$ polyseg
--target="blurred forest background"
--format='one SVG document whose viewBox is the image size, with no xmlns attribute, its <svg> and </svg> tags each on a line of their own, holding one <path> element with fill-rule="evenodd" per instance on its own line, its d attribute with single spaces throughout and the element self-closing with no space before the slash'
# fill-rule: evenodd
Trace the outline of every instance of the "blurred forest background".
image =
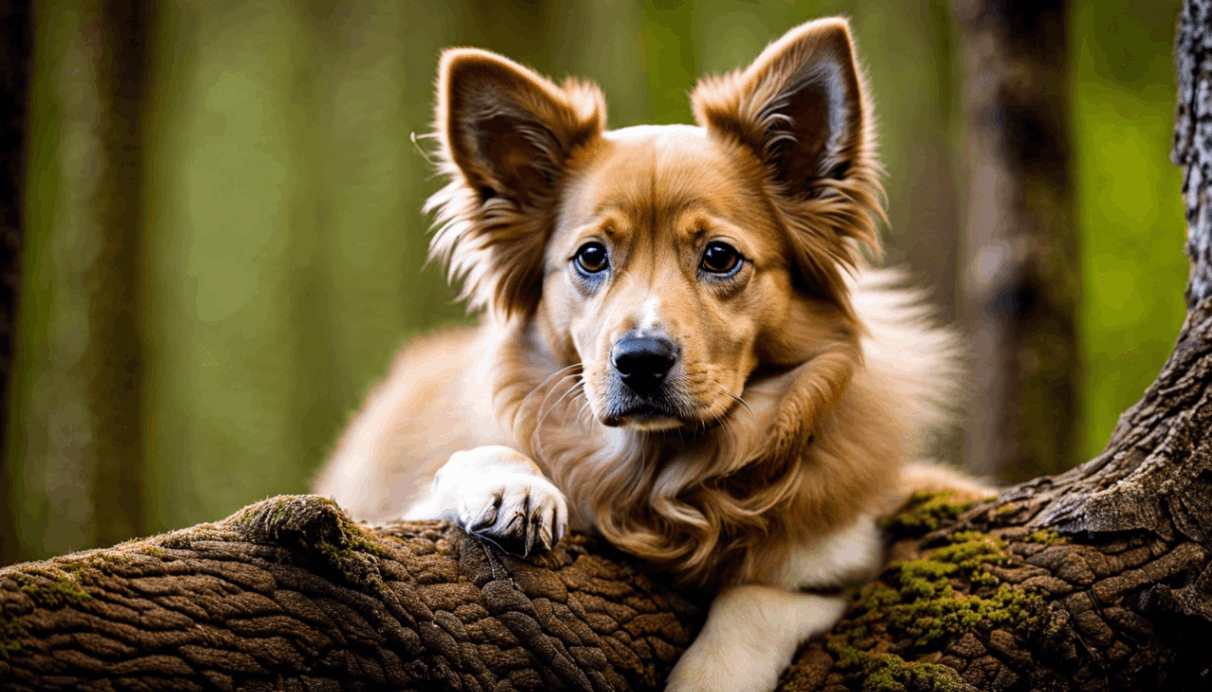
<svg viewBox="0 0 1212 692">
<path fill-rule="evenodd" d="M 405 337 L 466 318 L 435 267 L 423 268 L 428 236 L 420 204 L 439 184 L 410 138 L 429 129 L 438 52 L 447 45 L 477 45 L 500 52 L 558 78 L 571 74 L 596 80 L 608 95 L 610 126 L 691 121 L 686 94 L 698 76 L 744 66 L 770 41 L 797 23 L 830 13 L 849 15 L 874 96 L 888 178 L 891 260 L 909 264 L 929 286 L 944 317 L 969 325 L 965 271 L 975 249 L 964 226 L 973 222 L 964 98 L 973 88 L 962 3 L 939 0 L 851 0 L 575 1 L 402 0 L 125 3 L 58 0 L 34 5 L 25 162 L 23 268 L 0 499 L 0 562 L 38 558 L 219 518 L 245 504 L 276 493 L 304 491 L 350 415 Z M 1065 161 L 1074 249 L 1060 268 L 1072 299 L 1072 325 L 1055 366 L 1075 395 L 1022 406 L 1038 418 L 1071 420 L 1071 430 L 1045 444 L 1055 469 L 1029 459 L 992 469 L 1006 479 L 1059 470 L 1097 454 L 1121 413 L 1156 375 L 1184 317 L 1180 172 L 1168 163 L 1175 98 L 1172 46 L 1178 0 L 1075 0 L 1062 6 L 1056 54 Z M 1024 416 L 1014 431 L 1024 449 L 1051 434 Z"/>
</svg>

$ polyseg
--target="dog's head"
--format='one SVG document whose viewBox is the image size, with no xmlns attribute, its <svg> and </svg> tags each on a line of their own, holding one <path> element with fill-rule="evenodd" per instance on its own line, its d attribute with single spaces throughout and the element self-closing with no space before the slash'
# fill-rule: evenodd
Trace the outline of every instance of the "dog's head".
<svg viewBox="0 0 1212 692">
<path fill-rule="evenodd" d="M 596 417 L 606 425 L 652 430 L 710 423 L 731 409 L 754 370 L 792 368 L 829 344 L 858 337 L 844 274 L 861 260 L 861 245 L 878 255 L 877 219 L 882 218 L 878 165 L 874 157 L 868 106 L 847 23 L 829 18 L 800 26 L 769 46 L 746 70 L 702 80 L 691 95 L 697 126 L 641 126 L 606 132 L 604 99 L 596 87 L 572 80 L 559 86 L 498 55 L 471 49 L 447 50 L 441 61 L 437 126 L 442 166 L 452 182 L 429 201 L 439 220 L 431 252 L 448 261 L 472 308 L 488 308 L 502 319 L 526 321 L 558 361 L 582 365 L 585 392 Z"/>
</svg>

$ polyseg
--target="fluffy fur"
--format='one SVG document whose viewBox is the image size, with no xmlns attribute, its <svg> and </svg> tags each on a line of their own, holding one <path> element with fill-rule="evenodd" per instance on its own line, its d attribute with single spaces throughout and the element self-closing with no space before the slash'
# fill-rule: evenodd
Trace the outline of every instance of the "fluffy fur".
<svg viewBox="0 0 1212 692">
<path fill-rule="evenodd" d="M 969 496 L 987 496 L 987 489 L 946 469 L 906 461 L 923 453 L 933 431 L 946 425 L 958 401 L 962 348 L 953 333 L 935 326 L 922 295 L 897 272 L 866 265 L 880 254 L 878 224 L 885 220 L 869 99 L 845 21 L 829 18 L 798 27 L 767 48 L 748 69 L 702 81 L 691 95 L 697 125 L 605 129 L 605 101 L 595 86 L 573 80 L 559 86 L 495 54 L 469 49 L 446 51 L 440 67 L 436 131 L 440 171 L 450 182 L 427 202 L 438 224 L 430 253 L 446 263 L 472 309 L 484 311 L 480 327 L 448 331 L 409 342 L 341 440 L 315 486 L 363 519 L 452 516 L 467 528 L 518 552 L 547 549 L 559 541 L 568 523 L 598 532 L 621 549 L 660 566 L 682 582 L 723 590 L 706 629 L 671 679 L 671 689 L 764 689 L 802 638 L 827 630 L 841 611 L 837 601 L 794 593 L 803 588 L 836 588 L 868 579 L 881 560 L 874 516 L 893 510 L 916 488 L 950 489 Z M 644 400 L 620 383 L 617 344 L 634 335 L 666 338 L 678 355 L 657 393 Z M 754 637 L 780 631 L 784 639 L 735 669 L 713 670 L 719 651 L 747 631 Z M 728 274 L 706 267 L 704 247 L 724 242 L 739 258 Z M 579 258 L 590 244 L 609 254 L 603 269 L 588 271 Z M 798 618 L 780 629 L 777 612 Z"/>
</svg>

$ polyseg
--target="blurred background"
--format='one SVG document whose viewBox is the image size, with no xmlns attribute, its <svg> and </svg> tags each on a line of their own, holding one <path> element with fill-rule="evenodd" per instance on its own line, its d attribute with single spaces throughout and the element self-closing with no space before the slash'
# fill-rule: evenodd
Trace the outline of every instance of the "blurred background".
<svg viewBox="0 0 1212 692">
<path fill-rule="evenodd" d="M 346 422 L 404 338 L 438 326 L 469 320 L 435 267 L 424 267 L 429 222 L 419 207 L 439 185 L 411 137 L 429 130 L 438 51 L 449 45 L 475 45 L 501 52 L 552 76 L 581 75 L 599 83 L 608 98 L 610 127 L 691 121 L 686 94 L 700 75 L 743 67 L 770 41 L 800 22 L 823 15 L 848 14 L 874 97 L 887 176 L 890 261 L 908 265 L 931 290 L 941 315 L 972 335 L 977 367 L 962 436 L 944 442 L 939 453 L 973 470 L 1010 481 L 1062 470 L 1098 454 L 1122 411 L 1136 401 L 1167 355 L 1185 313 L 1181 172 L 1169 164 L 1175 94 L 1172 48 L 1178 0 L 1085 0 L 1017 3 L 970 0 L 764 0 L 308 1 L 134 3 L 58 1 L 0 4 L 0 20 L 8 34 L 0 61 L 15 72 L 5 87 L 23 96 L 7 111 L 6 163 L 20 181 L 5 242 L 22 269 L 7 278 L 18 308 L 4 320 L 13 343 L 0 486 L 0 563 L 44 557 L 219 518 L 267 495 L 304 491 Z"/>
</svg>

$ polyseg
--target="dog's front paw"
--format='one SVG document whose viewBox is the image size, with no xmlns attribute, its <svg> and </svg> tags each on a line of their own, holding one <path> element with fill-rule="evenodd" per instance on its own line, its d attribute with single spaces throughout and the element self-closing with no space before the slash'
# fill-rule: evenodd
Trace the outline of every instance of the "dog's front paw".
<svg viewBox="0 0 1212 692">
<path fill-rule="evenodd" d="M 449 498 L 448 512 L 465 530 L 495 543 L 508 552 L 524 555 L 550 550 L 562 539 L 568 527 L 568 512 L 566 500 L 557 487 L 543 475 L 531 460 L 509 448 L 492 446 L 455 453 L 435 478 L 435 493 Z"/>
</svg>

